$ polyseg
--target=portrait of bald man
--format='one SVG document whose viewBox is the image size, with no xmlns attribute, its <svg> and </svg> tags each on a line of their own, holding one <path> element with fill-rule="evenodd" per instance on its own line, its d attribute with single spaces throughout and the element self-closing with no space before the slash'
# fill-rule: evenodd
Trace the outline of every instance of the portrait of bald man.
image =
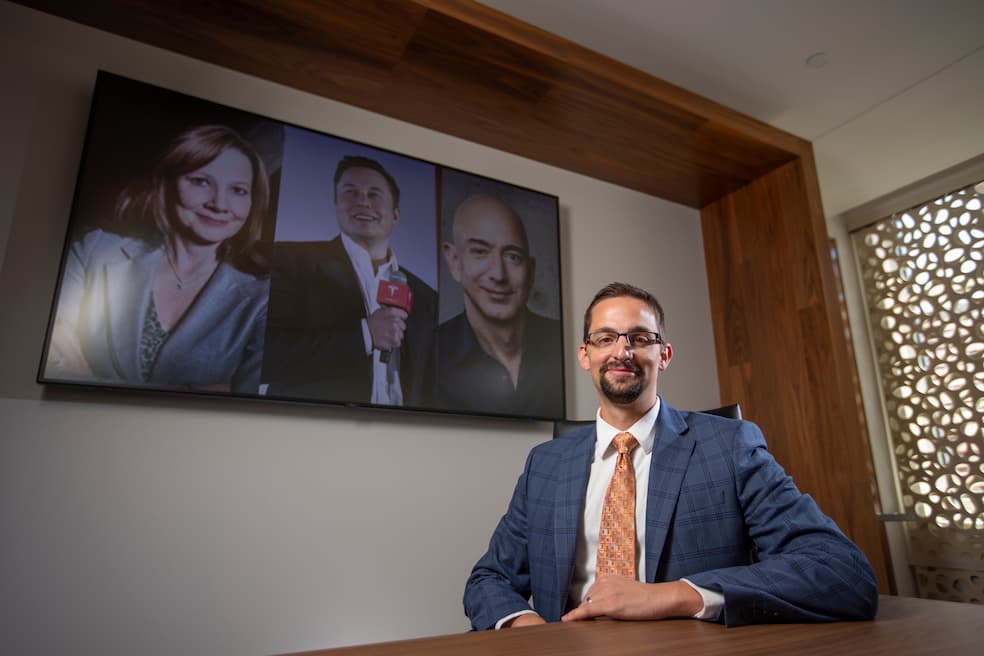
<svg viewBox="0 0 984 656">
<path fill-rule="evenodd" d="M 532 255 L 526 228 L 520 215 L 500 197 L 491 193 L 477 192 L 467 196 L 455 207 L 451 220 L 450 236 L 441 245 L 449 276 L 462 288 L 464 310 L 439 326 L 437 341 L 439 407 L 458 411 L 544 418 L 564 417 L 562 328 L 560 321 L 536 313 L 527 306 L 536 275 L 536 258 Z"/>
</svg>

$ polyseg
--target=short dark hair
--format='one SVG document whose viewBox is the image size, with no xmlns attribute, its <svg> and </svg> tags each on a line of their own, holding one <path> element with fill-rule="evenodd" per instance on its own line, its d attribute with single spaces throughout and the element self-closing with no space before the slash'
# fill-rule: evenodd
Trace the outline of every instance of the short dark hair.
<svg viewBox="0 0 984 656">
<path fill-rule="evenodd" d="M 586 342 L 590 330 L 591 314 L 594 307 L 603 300 L 621 297 L 632 297 L 643 301 L 649 305 L 656 316 L 658 332 L 662 333 L 665 328 L 665 319 L 662 307 L 656 298 L 650 293 L 638 287 L 623 282 L 614 282 L 607 285 L 597 292 L 587 308 L 584 315 L 583 338 Z"/>
<path fill-rule="evenodd" d="M 342 175 L 348 170 L 352 168 L 364 168 L 376 171 L 382 175 L 386 181 L 393 197 L 394 207 L 399 208 L 400 190 L 394 178 L 380 163 L 373 159 L 361 156 L 346 156 L 341 159 L 336 168 L 334 176 L 334 185 L 337 194 L 337 186 Z"/>
</svg>

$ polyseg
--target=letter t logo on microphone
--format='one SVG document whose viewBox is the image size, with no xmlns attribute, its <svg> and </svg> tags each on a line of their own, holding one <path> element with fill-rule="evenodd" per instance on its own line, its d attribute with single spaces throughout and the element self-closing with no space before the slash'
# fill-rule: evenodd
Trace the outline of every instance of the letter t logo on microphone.
<svg viewBox="0 0 984 656">
<path fill-rule="evenodd" d="M 380 280 L 377 290 L 377 302 L 381 305 L 397 308 L 405 311 L 408 315 L 411 311 L 413 299 L 413 294 L 406 277 L 401 271 L 397 270 L 391 274 L 391 280 Z M 389 363 L 391 351 L 381 351 L 379 360 L 384 363 Z"/>
<path fill-rule="evenodd" d="M 380 305 L 384 305 L 401 309 L 409 314 L 411 310 L 413 297 L 412 290 L 405 282 L 397 280 L 380 280 L 377 292 L 377 301 Z"/>
</svg>

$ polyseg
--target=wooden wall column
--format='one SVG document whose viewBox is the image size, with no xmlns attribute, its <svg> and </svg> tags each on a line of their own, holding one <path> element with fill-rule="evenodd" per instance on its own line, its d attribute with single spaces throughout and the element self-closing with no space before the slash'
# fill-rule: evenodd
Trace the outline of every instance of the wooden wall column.
<svg viewBox="0 0 984 656">
<path fill-rule="evenodd" d="M 892 589 L 883 527 L 876 519 L 876 501 L 870 449 L 858 403 L 844 327 L 841 318 L 825 226 L 819 203 L 812 155 L 806 154 L 701 209 L 701 215 L 722 403 L 740 402 L 745 416 L 760 425 L 772 451 L 803 491 L 812 495 L 824 511 L 863 549 L 875 567 L 883 593 Z"/>
</svg>

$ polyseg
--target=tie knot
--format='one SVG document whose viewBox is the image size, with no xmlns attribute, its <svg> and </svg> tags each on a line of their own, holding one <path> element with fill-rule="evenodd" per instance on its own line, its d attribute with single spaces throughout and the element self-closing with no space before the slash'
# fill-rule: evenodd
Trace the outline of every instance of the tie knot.
<svg viewBox="0 0 984 656">
<path fill-rule="evenodd" d="M 634 448 L 639 444 L 635 437 L 630 432 L 623 432 L 615 436 L 613 442 L 619 454 L 626 454 L 631 453 Z"/>
</svg>

